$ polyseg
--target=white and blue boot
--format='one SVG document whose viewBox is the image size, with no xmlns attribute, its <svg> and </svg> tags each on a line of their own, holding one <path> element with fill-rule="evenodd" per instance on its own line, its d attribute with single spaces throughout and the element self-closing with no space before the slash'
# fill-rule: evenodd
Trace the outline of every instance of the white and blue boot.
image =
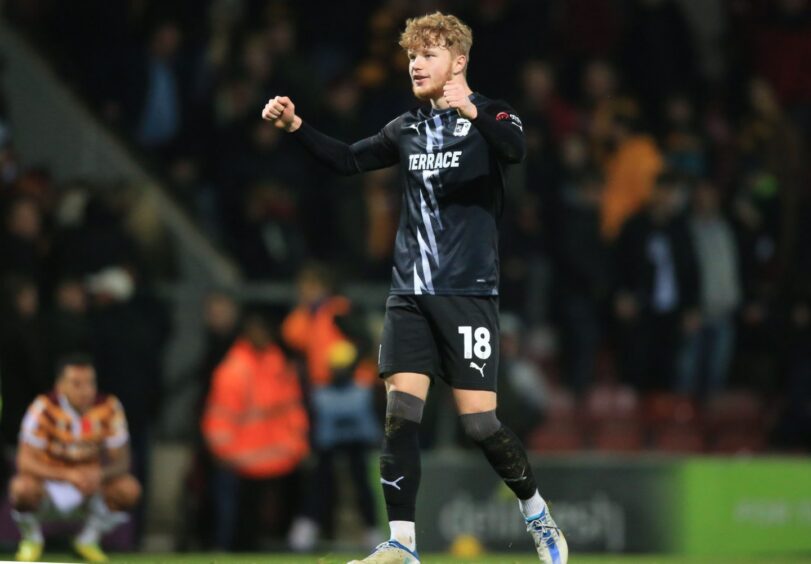
<svg viewBox="0 0 811 564">
<path fill-rule="evenodd" d="M 372 553 L 362 560 L 352 560 L 346 564 L 420 564 L 419 556 L 416 551 L 412 551 L 398 541 L 391 539 L 378 545 Z"/>
<path fill-rule="evenodd" d="M 549 513 L 548 508 L 544 508 L 539 514 L 525 518 L 527 526 L 527 530 L 533 538 L 540 561 L 545 564 L 566 564 L 568 560 L 568 544 L 562 532 Z"/>
</svg>

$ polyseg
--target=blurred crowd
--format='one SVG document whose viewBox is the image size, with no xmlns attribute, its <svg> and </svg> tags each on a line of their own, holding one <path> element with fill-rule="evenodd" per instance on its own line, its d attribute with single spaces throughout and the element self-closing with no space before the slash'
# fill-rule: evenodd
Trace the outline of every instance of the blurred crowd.
<svg viewBox="0 0 811 564">
<path fill-rule="evenodd" d="M 160 402 L 164 347 L 170 329 L 167 311 L 152 289 L 154 279 L 171 275 L 173 259 L 153 206 L 146 203 L 138 187 L 97 185 L 87 182 L 56 183 L 46 167 L 22 167 L 17 154 L 5 102 L 0 98 L 0 282 L 0 375 L 2 407 L 0 435 L 4 452 L 16 446 L 22 417 L 34 397 L 53 389 L 57 359 L 80 351 L 94 355 L 101 389 L 119 396 L 130 420 L 134 470 L 141 481 L 146 478 L 149 456 L 149 436 Z M 0 476 L 8 469 L 4 463 Z"/>
<path fill-rule="evenodd" d="M 511 426 L 537 449 L 629 445 L 592 435 L 608 413 L 634 414 L 636 426 L 663 416 L 658 402 L 640 408 L 639 397 L 667 391 L 692 403 L 669 405 L 694 423 L 723 391 L 741 387 L 755 392 L 733 408 L 755 407 L 757 424 L 773 445 L 808 448 L 811 431 L 811 250 L 811 174 L 811 4 L 806 0 L 552 0 L 286 2 L 277 0 L 109 1 L 8 0 L 4 15 L 31 39 L 90 107 L 164 179 L 173 196 L 252 280 L 299 281 L 301 316 L 316 314 L 328 292 L 307 298 L 307 280 L 324 281 L 305 266 L 315 258 L 362 281 L 387 282 L 400 197 L 392 170 L 336 179 L 258 115 L 268 97 L 290 95 L 303 118 L 330 135 L 350 142 L 371 134 L 414 104 L 397 37 L 407 17 L 438 9 L 459 15 L 475 32 L 468 80 L 477 92 L 509 101 L 520 113 L 529 149 L 526 161 L 511 171 L 502 223 L 502 409 Z M 162 347 L 169 329 L 165 312 L 149 290 L 151 280 L 172 275 L 172 255 L 133 186 L 53 185 L 46 169 L 20 170 L 4 111 L 0 108 L 2 328 L 4 439 L 11 443 L 28 395 L 48 384 L 48 362 L 63 352 L 85 347 L 97 356 L 101 387 L 120 396 L 135 432 L 148 433 L 150 417 L 158 405 Z M 237 300 L 217 293 L 205 302 L 208 345 L 199 366 L 203 431 L 191 484 L 200 495 L 189 509 L 210 516 L 205 504 L 217 503 L 223 523 L 198 523 L 201 537 L 220 547 L 251 544 L 227 525 L 230 500 L 241 500 L 257 511 L 256 499 L 292 492 L 289 468 L 258 484 L 251 471 L 222 473 L 218 460 L 233 471 L 235 453 L 216 450 L 216 433 L 242 433 L 217 395 L 238 355 L 272 348 L 258 365 L 273 367 L 278 355 L 300 356 L 301 398 L 313 421 L 298 428 L 311 439 L 289 447 L 294 468 L 312 447 L 319 455 L 313 477 L 329 476 L 336 454 L 348 456 L 356 477 L 366 448 L 376 440 L 370 420 L 354 421 L 357 441 L 329 435 L 317 422 L 348 417 L 331 406 L 375 404 L 360 363 L 375 335 L 362 338 L 346 327 L 333 358 L 314 359 L 302 330 L 248 315 L 240 326 Z M 281 515 L 267 516 L 304 549 L 331 528 L 322 510 L 310 501 Z M 359 507 L 364 523 L 374 522 L 374 509 L 360 491 Z M 578 433 L 567 446 L 558 442 L 575 428 Z M 544 415 L 553 424 L 533 434 Z M 682 447 L 697 452 L 707 446 L 700 442 Z M 650 444 L 641 434 L 631 450 Z M 616 434 L 624 440 L 633 434 L 626 426 Z M 329 378 L 317 375 L 329 363 Z M 425 414 L 428 429 L 437 414 Z"/>
<path fill-rule="evenodd" d="M 510 101 L 522 116 L 529 148 L 527 161 L 512 171 L 502 226 L 502 309 L 516 312 L 527 328 L 554 326 L 556 360 L 549 376 L 580 395 L 596 380 L 613 376 L 641 390 L 663 389 L 705 397 L 733 382 L 772 392 L 784 390 L 802 357 L 809 333 L 811 274 L 804 238 L 810 222 L 808 148 L 811 137 L 811 8 L 806 0 L 679 1 L 657 0 L 419 2 L 358 0 L 349 4 L 319 3 L 316 18 L 300 4 L 278 0 L 211 0 L 204 2 L 86 2 L 74 7 L 60 2 L 13 0 L 6 7 L 7 18 L 30 36 L 103 120 L 165 178 L 172 192 L 222 248 L 237 258 L 248 278 L 290 281 L 307 260 L 319 259 L 359 280 L 387 281 L 400 198 L 391 170 L 340 180 L 317 166 L 298 146 L 256 117 L 264 101 L 275 94 L 290 94 L 303 116 L 328 134 L 350 141 L 373 133 L 393 116 L 414 105 L 407 82 L 407 60 L 395 41 L 406 17 L 439 8 L 458 14 L 475 29 L 469 80 L 478 91 Z M 29 181 L 47 182 L 47 172 L 37 171 Z"/>
</svg>

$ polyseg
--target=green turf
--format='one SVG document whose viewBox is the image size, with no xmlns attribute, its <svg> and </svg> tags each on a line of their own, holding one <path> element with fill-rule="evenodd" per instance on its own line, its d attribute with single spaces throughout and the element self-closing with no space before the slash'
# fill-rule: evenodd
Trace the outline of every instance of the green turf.
<svg viewBox="0 0 811 564">
<path fill-rule="evenodd" d="M 344 564 L 353 557 L 361 557 L 361 555 L 327 554 L 306 556 L 274 554 L 241 555 L 215 554 L 111 554 L 111 563 L 156 564 Z M 578 555 L 572 555 L 569 562 L 574 564 L 811 564 L 811 556 L 784 556 L 714 557 L 660 556 L 654 555 L 632 556 Z M 456 558 L 441 554 L 424 554 L 421 561 L 426 564 L 538 564 L 538 558 L 531 555 L 505 555 L 490 554 L 468 559 Z M 44 560 L 50 562 L 78 562 L 75 558 L 64 555 L 49 555 Z"/>
</svg>

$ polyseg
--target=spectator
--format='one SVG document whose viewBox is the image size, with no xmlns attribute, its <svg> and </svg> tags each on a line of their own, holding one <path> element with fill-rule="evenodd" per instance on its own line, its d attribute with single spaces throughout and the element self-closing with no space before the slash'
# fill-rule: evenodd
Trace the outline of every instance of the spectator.
<svg viewBox="0 0 811 564">
<path fill-rule="evenodd" d="M 182 503 L 186 516 L 180 533 L 179 546 L 181 550 L 188 550 L 191 544 L 196 543 L 207 549 L 217 548 L 217 530 L 218 514 L 222 508 L 218 504 L 216 485 L 218 474 L 218 463 L 205 443 L 200 427 L 194 431 L 193 446 L 195 450 L 193 463 L 186 478 L 189 494 Z M 194 369 L 194 375 L 199 391 L 199 401 L 195 407 L 195 421 L 200 421 L 203 416 L 206 400 L 210 393 L 212 378 L 217 368 L 233 345 L 238 336 L 240 309 L 236 301 L 229 293 L 222 291 L 214 291 L 205 296 L 203 307 L 203 321 L 205 329 L 205 341 L 202 355 Z"/>
<path fill-rule="evenodd" d="M 77 278 L 65 277 L 57 283 L 54 292 L 54 304 L 47 318 L 49 335 L 50 359 L 55 361 L 73 351 L 82 350 L 89 350 L 92 342 L 91 328 L 88 317 L 89 299 L 83 283 Z"/>
<path fill-rule="evenodd" d="M 83 186 L 78 190 L 71 190 L 70 202 L 59 211 L 65 216 L 60 218 L 64 223 L 57 236 L 52 238 L 52 247 L 50 257 L 53 268 L 61 274 L 82 277 L 97 273 L 107 268 L 124 266 L 131 269 L 138 268 L 138 255 L 136 245 L 131 235 L 124 228 L 124 209 L 113 204 L 112 195 L 100 189 L 87 191 Z"/>
<path fill-rule="evenodd" d="M 544 281 L 539 280 L 539 272 L 544 266 L 544 257 L 540 254 L 545 250 L 543 242 L 540 198 L 535 194 L 527 191 L 519 194 L 515 203 L 507 202 L 504 213 L 512 220 L 505 222 L 499 246 L 503 249 L 501 276 L 501 305 L 509 310 L 520 311 L 524 319 L 534 322 L 542 317 L 539 307 L 533 307 L 534 297 L 544 299 L 545 295 L 538 296 L 538 289 Z"/>
<path fill-rule="evenodd" d="M 19 427 L 25 408 L 39 394 L 44 392 L 48 387 L 47 377 L 46 352 L 38 294 L 36 286 L 32 280 L 17 276 L 9 276 L 3 280 L 2 295 L 2 317 L 3 321 L 0 325 L 0 368 L 2 387 L 3 408 L 0 421 L 0 428 L 5 446 L 15 445 Z"/>
<path fill-rule="evenodd" d="M 200 379 L 202 398 L 206 398 L 210 390 L 211 379 L 217 367 L 222 361 L 238 336 L 240 316 L 240 306 L 232 295 L 225 291 L 214 291 L 205 296 L 203 312 L 204 316 L 205 338 L 204 352 L 197 373 Z"/>
<path fill-rule="evenodd" d="M 779 345 L 778 329 L 780 316 L 779 291 L 781 279 L 777 250 L 778 233 L 781 217 L 778 196 L 778 183 L 775 176 L 760 169 L 755 169 L 739 180 L 739 187 L 734 196 L 732 209 L 739 249 L 742 293 L 741 315 L 736 337 L 737 351 L 734 372 L 739 383 L 770 387 L 778 367 L 774 352 Z"/>
<path fill-rule="evenodd" d="M 650 199 L 656 178 L 663 166 L 662 157 L 652 138 L 639 131 L 639 112 L 633 100 L 626 99 L 614 102 L 606 115 L 599 113 L 595 116 L 595 121 L 606 120 L 607 128 L 606 146 L 613 149 L 608 153 L 604 162 L 604 173 L 606 181 L 603 198 L 601 223 L 603 236 L 610 241 L 614 240 L 621 231 L 626 220 L 646 205 Z"/>
<path fill-rule="evenodd" d="M 298 497 L 297 468 L 309 452 L 307 415 L 302 398 L 302 390 L 296 375 L 280 347 L 275 343 L 270 322 L 261 314 L 253 312 L 246 315 L 239 337 L 215 372 L 201 424 L 204 437 L 213 455 L 222 466 L 213 488 L 218 499 L 216 543 L 221 550 L 257 550 L 260 531 L 266 531 L 275 538 L 281 538 L 288 529 Z"/>
<path fill-rule="evenodd" d="M 526 177 L 519 180 L 533 196 L 529 200 L 538 205 L 536 221 L 540 221 L 534 236 L 543 242 L 548 241 L 556 230 L 561 205 L 559 147 L 561 143 L 575 135 L 579 117 L 573 107 L 565 101 L 557 90 L 555 73 L 549 64 L 539 61 L 529 61 L 522 70 L 523 96 L 519 109 L 527 145 L 527 159 L 523 171 Z M 510 291 L 504 291 L 505 297 L 510 295 Z"/>
<path fill-rule="evenodd" d="M 664 159 L 669 169 L 689 177 L 698 178 L 707 175 L 707 167 L 706 142 L 696 127 L 696 118 L 693 103 L 686 94 L 672 94 L 666 99 L 664 111 L 664 128 L 662 132 L 662 148 L 664 155 Z"/>
<path fill-rule="evenodd" d="M 129 434 L 124 410 L 115 396 L 101 394 L 97 391 L 95 370 L 90 359 L 80 355 L 68 356 L 59 364 L 55 388 L 49 395 L 40 395 L 28 409 L 23 421 L 17 458 L 17 474 L 10 483 L 10 496 L 14 517 L 22 537 L 16 559 L 20 561 L 39 561 L 45 543 L 40 521 L 49 509 L 64 517 L 75 513 L 87 503 L 88 515 L 84 526 L 72 545 L 79 555 L 89 562 L 103 562 L 107 560 L 99 545 L 102 535 L 129 519 L 125 512 L 139 501 L 141 489 L 139 483 L 130 473 Z M 62 433 L 63 428 L 75 429 L 73 433 Z"/>
<path fill-rule="evenodd" d="M 116 395 L 121 401 L 127 413 L 130 424 L 130 440 L 133 456 L 133 473 L 144 486 L 148 488 L 151 447 L 150 443 L 156 417 L 160 409 L 163 349 L 169 329 L 165 309 L 140 286 L 132 272 L 120 266 L 105 269 L 90 276 L 87 282 L 91 303 L 88 319 L 92 337 L 92 348 L 101 387 Z M 144 507 L 142 503 L 135 515 L 136 534 L 139 538 L 143 528 Z"/>
<path fill-rule="evenodd" d="M 583 394 L 594 378 L 597 353 L 601 343 L 602 323 L 602 310 L 608 297 L 610 273 L 610 258 L 608 249 L 600 235 L 600 205 L 602 190 L 602 179 L 598 172 L 586 170 L 570 180 L 565 186 L 563 207 L 558 232 L 554 238 L 555 244 L 556 273 L 555 290 L 558 320 L 561 331 L 564 372 L 566 385 L 579 394 Z"/>
<path fill-rule="evenodd" d="M 738 141 L 741 154 L 741 165 L 748 172 L 759 170 L 773 176 L 775 181 L 772 186 L 775 202 L 778 206 L 775 227 L 775 264 L 780 274 L 789 268 L 797 244 L 798 216 L 805 177 L 802 171 L 802 161 L 805 150 L 799 132 L 783 111 L 770 84 L 760 79 L 753 79 L 748 86 L 748 98 L 749 106 L 740 129 Z"/>
<path fill-rule="evenodd" d="M 151 33 L 147 51 L 136 69 L 144 75 L 131 79 L 130 86 L 133 91 L 126 93 L 134 98 L 128 109 L 133 111 L 137 121 L 135 125 L 135 137 L 142 147 L 156 151 L 169 148 L 179 135 L 183 124 L 183 99 L 181 79 L 178 73 L 176 57 L 181 43 L 182 33 L 176 23 L 169 21 L 162 21 L 157 24 Z"/>
<path fill-rule="evenodd" d="M 683 182 L 671 172 L 663 172 L 657 179 L 649 205 L 629 219 L 623 229 L 616 246 L 616 265 L 619 283 L 614 304 L 621 331 L 622 367 L 628 382 L 643 390 L 657 390 L 672 389 L 675 384 L 677 360 L 685 335 L 694 333 L 700 325 L 699 290 L 695 258 L 686 222 L 679 214 L 684 190 Z"/>
<path fill-rule="evenodd" d="M 524 328 L 519 318 L 515 314 L 505 313 L 500 316 L 501 330 L 501 353 L 499 365 L 499 378 L 500 384 L 498 414 L 501 421 L 509 426 L 524 444 L 530 432 L 537 426 L 545 411 L 548 397 L 546 380 L 544 375 L 537 365 L 525 358 L 522 343 Z"/>
<path fill-rule="evenodd" d="M 334 489 L 336 480 L 334 462 L 337 455 L 345 455 L 348 459 L 365 531 L 364 543 L 370 549 L 382 540 L 377 525 L 374 497 L 368 477 L 368 452 L 379 439 L 378 424 L 374 413 L 372 385 L 377 381 L 376 367 L 366 360 L 370 352 L 370 341 L 362 316 L 349 300 L 335 292 L 331 276 L 325 268 L 314 263 L 302 270 L 298 279 L 299 306 L 285 319 L 282 329 L 285 342 L 303 355 L 311 391 L 311 407 L 314 424 L 314 446 L 318 457 L 311 484 L 304 499 L 302 515 L 296 520 L 289 536 L 291 547 L 299 552 L 312 550 L 320 533 L 330 533 L 336 500 Z"/>
<path fill-rule="evenodd" d="M 43 232 L 43 221 L 41 211 L 33 199 L 25 197 L 20 197 L 11 201 L 5 212 L 3 231 L 0 235 L 0 254 L 3 258 L 0 272 L 11 272 L 31 277 L 38 284 L 42 281 L 46 244 Z"/>
<path fill-rule="evenodd" d="M 273 276 L 290 277 L 303 261 L 306 255 L 306 243 L 299 227 L 297 197 L 288 186 L 276 182 L 268 181 L 251 186 L 244 205 L 244 216 L 239 253 L 243 267 L 248 275 L 253 278 L 263 278 Z"/>
<path fill-rule="evenodd" d="M 727 375 L 734 346 L 734 318 L 741 299 L 737 245 L 732 226 L 721 213 L 720 196 L 716 187 L 706 180 L 698 183 L 693 194 L 693 210 L 689 225 L 696 256 L 700 283 L 700 298 L 701 324 L 697 331 L 689 336 L 683 356 L 676 388 L 679 393 L 710 396 L 723 390 L 727 381 Z"/>
</svg>

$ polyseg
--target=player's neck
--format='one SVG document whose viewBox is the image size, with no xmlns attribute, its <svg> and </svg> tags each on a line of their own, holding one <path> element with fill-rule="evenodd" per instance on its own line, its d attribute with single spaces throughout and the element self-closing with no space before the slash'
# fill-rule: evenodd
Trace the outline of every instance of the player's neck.
<svg viewBox="0 0 811 564">
<path fill-rule="evenodd" d="M 88 407 L 81 409 L 75 405 L 70 400 L 64 393 L 57 392 L 63 407 L 67 406 L 68 407 L 75 412 L 80 416 L 82 416 L 90 409 Z"/>
</svg>

